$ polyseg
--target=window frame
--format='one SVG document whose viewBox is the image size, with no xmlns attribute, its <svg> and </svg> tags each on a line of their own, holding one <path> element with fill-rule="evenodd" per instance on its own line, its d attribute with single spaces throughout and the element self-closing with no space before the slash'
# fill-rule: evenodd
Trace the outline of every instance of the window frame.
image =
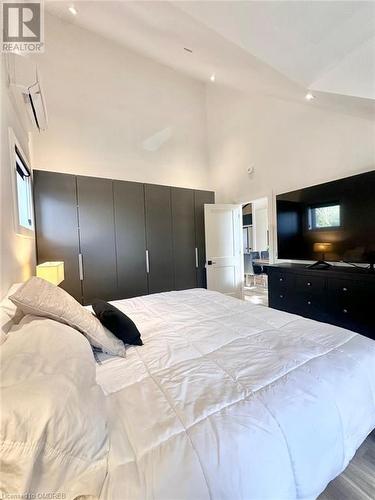
<svg viewBox="0 0 375 500">
<path fill-rule="evenodd" d="M 307 226 L 309 231 L 333 231 L 338 230 L 343 227 L 342 220 L 342 213 L 341 204 L 336 201 L 334 202 L 329 202 L 316 204 L 308 206 L 307 213 Z M 340 211 L 339 218 L 340 216 L 340 221 L 339 225 L 334 226 L 316 227 L 315 216 L 314 211 L 319 208 L 333 207 L 331 206 L 339 206 Z"/>
<path fill-rule="evenodd" d="M 14 226 L 16 234 L 26 237 L 34 238 L 35 232 L 35 222 L 33 200 L 33 182 L 32 171 L 28 157 L 23 150 L 13 130 L 9 127 L 9 142 L 10 164 L 10 169 L 12 189 L 13 205 L 13 212 Z M 20 224 L 18 194 L 18 186 L 17 177 L 19 174 L 16 169 L 18 160 L 17 155 L 21 161 L 30 173 L 29 179 L 29 194 L 30 196 L 28 202 L 30 209 L 31 225 L 30 229 Z"/>
</svg>

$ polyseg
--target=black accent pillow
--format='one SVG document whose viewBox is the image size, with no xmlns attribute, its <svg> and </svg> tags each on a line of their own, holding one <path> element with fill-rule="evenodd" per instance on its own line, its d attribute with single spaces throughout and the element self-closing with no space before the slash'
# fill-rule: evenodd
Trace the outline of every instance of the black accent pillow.
<svg viewBox="0 0 375 500">
<path fill-rule="evenodd" d="M 143 344 L 140 333 L 133 321 L 129 317 L 114 306 L 100 299 L 96 299 L 92 305 L 94 311 L 100 322 L 118 338 L 123 341 L 124 344 L 137 345 L 141 346 Z"/>
</svg>

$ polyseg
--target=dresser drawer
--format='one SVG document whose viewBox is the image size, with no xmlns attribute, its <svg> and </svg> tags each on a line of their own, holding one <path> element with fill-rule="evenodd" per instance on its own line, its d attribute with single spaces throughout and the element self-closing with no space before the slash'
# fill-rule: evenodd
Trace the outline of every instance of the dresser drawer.
<svg viewBox="0 0 375 500">
<path fill-rule="evenodd" d="M 309 294 L 305 293 L 301 293 L 296 296 L 295 304 L 296 302 L 296 313 L 309 318 L 315 319 L 319 321 L 324 321 L 326 318 L 326 305 L 324 300 L 324 296 L 314 293 Z"/>
<path fill-rule="evenodd" d="M 346 314 L 344 310 L 350 311 L 354 311 L 359 317 L 368 316 L 370 312 L 374 309 L 375 301 L 375 287 L 363 282 L 337 279 L 328 283 L 329 291 L 329 299 L 337 312 L 337 310 Z"/>
<path fill-rule="evenodd" d="M 315 293 L 319 293 L 323 291 L 325 287 L 325 279 L 321 277 L 309 276 L 300 275 L 296 277 L 296 291 L 298 292 Z"/>
<path fill-rule="evenodd" d="M 292 308 L 295 301 L 295 298 L 292 292 L 287 290 L 276 290 L 274 287 L 269 294 L 269 306 L 273 308 L 281 310 L 286 311 L 290 310 Z"/>
<path fill-rule="evenodd" d="M 328 290 L 334 294 L 342 297 L 351 296 L 353 297 L 358 295 L 358 294 L 362 295 L 365 291 L 365 286 L 361 282 L 357 281 L 341 279 L 329 279 L 328 282 Z"/>
<path fill-rule="evenodd" d="M 339 305 L 333 310 L 333 314 L 331 310 L 329 316 L 330 320 L 329 322 L 350 330 L 360 333 L 369 334 L 373 339 L 375 334 L 375 325 L 372 313 L 370 315 L 370 310 L 365 308 L 362 310 L 356 307 L 345 305 L 346 306 Z"/>
<path fill-rule="evenodd" d="M 277 272 L 273 272 L 269 274 L 268 278 L 272 285 L 276 287 L 281 288 L 292 286 L 294 286 L 294 282 L 295 278 L 294 275 L 293 275 L 289 273 Z"/>
<path fill-rule="evenodd" d="M 371 304 L 368 299 L 360 295 L 350 296 L 336 297 L 336 300 L 331 300 L 329 304 L 329 312 L 342 323 L 346 321 L 355 321 L 361 324 L 367 324 L 374 323 L 374 332 L 375 330 L 374 302 Z"/>
</svg>

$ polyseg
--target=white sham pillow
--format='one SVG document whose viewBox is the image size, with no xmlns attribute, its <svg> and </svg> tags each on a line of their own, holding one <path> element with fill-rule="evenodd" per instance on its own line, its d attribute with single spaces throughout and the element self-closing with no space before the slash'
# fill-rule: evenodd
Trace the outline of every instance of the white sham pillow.
<svg viewBox="0 0 375 500">
<path fill-rule="evenodd" d="M 26 315 L 18 325 L 13 326 L 8 335 L 7 341 L 0 347 L 0 390 L 2 405 L 0 416 L 0 491 L 5 497 L 30 498 L 43 498 L 47 494 L 59 493 L 61 498 L 72 500 L 81 495 L 99 496 L 106 475 L 109 445 L 105 397 L 102 390 L 96 383 L 96 366 L 91 347 L 87 339 L 68 326 L 50 319 Z"/>
<path fill-rule="evenodd" d="M 117 356 L 125 357 L 125 347 L 122 341 L 115 336 L 101 324 L 99 320 L 64 290 L 38 277 L 32 277 L 19 289 L 9 298 L 24 314 L 30 314 L 49 318 L 66 324 L 76 329 L 86 336 L 92 346 L 103 350 L 105 352 Z"/>
</svg>

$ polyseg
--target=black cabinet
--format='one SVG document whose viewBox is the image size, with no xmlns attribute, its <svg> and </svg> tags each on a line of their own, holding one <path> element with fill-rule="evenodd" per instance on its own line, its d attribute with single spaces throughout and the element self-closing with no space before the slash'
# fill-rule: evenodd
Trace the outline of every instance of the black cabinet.
<svg viewBox="0 0 375 500">
<path fill-rule="evenodd" d="M 118 284 L 116 298 L 127 298 L 148 294 L 148 289 L 146 267 L 146 246 L 145 223 L 144 192 L 144 185 L 140 183 L 120 181 L 113 182 L 114 200 L 117 270 Z"/>
<path fill-rule="evenodd" d="M 154 293 L 173 290 L 174 286 L 173 257 L 172 227 L 171 198 L 171 188 L 166 186 L 150 185 L 146 183 L 145 188 L 146 235 L 147 255 L 148 285 L 149 293 Z"/>
<path fill-rule="evenodd" d="M 195 242 L 197 266 L 196 270 L 197 282 L 197 287 L 203 288 L 207 288 L 206 272 L 205 263 L 206 265 L 205 242 L 204 206 L 206 204 L 215 204 L 215 196 L 214 192 L 195 190 L 194 193 L 194 203 L 195 225 Z"/>
<path fill-rule="evenodd" d="M 333 324 L 365 335 L 375 339 L 375 319 L 373 307 L 375 296 L 375 275 L 362 270 L 338 266 L 334 266 L 327 270 L 310 269 L 301 264 L 281 264 L 268 267 L 269 297 L 269 305 L 273 308 L 301 315 L 316 320 Z"/>
<path fill-rule="evenodd" d="M 63 260 L 65 265 L 65 279 L 61 286 L 81 302 L 88 305 L 96 298 L 111 300 L 126 298 L 152 293 L 206 286 L 204 218 L 204 203 L 214 203 L 214 193 L 210 192 L 91 177 L 69 175 L 43 171 L 34 171 L 34 190 L 38 264 L 50 260 Z"/>
<path fill-rule="evenodd" d="M 172 188 L 171 193 L 172 206 L 173 240 L 173 252 L 174 274 L 175 282 L 174 289 L 179 290 L 189 288 L 195 288 L 197 285 L 197 277 L 196 270 L 197 266 L 196 259 L 195 213 L 194 204 L 194 191 L 189 189 L 176 188 Z"/>
<path fill-rule="evenodd" d="M 40 171 L 34 171 L 33 176 L 37 254 L 37 264 L 49 261 L 64 261 L 65 279 L 60 286 L 81 302 L 82 295 L 81 284 L 79 277 L 79 243 L 76 185 L 76 177 L 72 175 Z"/>
<path fill-rule="evenodd" d="M 98 178 L 77 176 L 77 185 L 78 210 L 79 218 L 80 252 L 82 256 L 83 274 L 83 304 L 91 304 L 96 297 L 105 300 L 112 300 L 116 298 L 117 282 L 114 217 L 113 200 L 113 188 L 111 180 Z"/>
</svg>

